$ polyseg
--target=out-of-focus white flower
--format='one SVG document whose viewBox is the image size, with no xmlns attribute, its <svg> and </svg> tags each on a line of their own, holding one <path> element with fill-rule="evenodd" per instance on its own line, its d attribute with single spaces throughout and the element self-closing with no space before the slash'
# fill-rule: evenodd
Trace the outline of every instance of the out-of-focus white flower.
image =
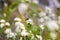
<svg viewBox="0 0 60 40">
<path fill-rule="evenodd" d="M 6 22 L 5 24 L 6 26 L 10 26 L 10 23 Z"/>
<path fill-rule="evenodd" d="M 59 20 L 57 22 L 60 26 L 60 20 Z"/>
<path fill-rule="evenodd" d="M 38 19 L 39 22 L 43 23 L 45 21 L 44 18 L 42 18 Z"/>
<path fill-rule="evenodd" d="M 40 12 L 39 15 L 41 17 L 45 17 L 46 15 L 46 13 L 42 12 Z"/>
<path fill-rule="evenodd" d="M 50 17 L 46 16 L 44 18 L 46 21 L 50 21 L 52 19 Z"/>
<path fill-rule="evenodd" d="M 32 19 L 28 19 L 26 22 L 28 25 L 28 23 L 33 24 L 33 23 Z"/>
<path fill-rule="evenodd" d="M 7 13 L 2 14 L 4 15 L 4 17 L 8 16 L 5 14 Z"/>
<path fill-rule="evenodd" d="M 44 30 L 44 25 L 39 25 L 42 30 Z"/>
<path fill-rule="evenodd" d="M 5 8 L 7 6 L 9 5 L 6 3 L 4 3 Z"/>
<path fill-rule="evenodd" d="M 16 34 L 12 32 L 11 31 L 8 35 L 7 33 L 7 38 L 15 38 L 15 36 Z"/>
<path fill-rule="evenodd" d="M 19 18 L 15 18 L 14 21 L 22 22 L 21 21 L 21 19 Z"/>
<path fill-rule="evenodd" d="M 23 25 L 21 22 L 16 22 L 15 25 L 16 26 L 22 29 L 25 29 L 24 23 Z"/>
<path fill-rule="evenodd" d="M 3 23 L 6 21 L 3 19 L 1 19 L 0 22 Z"/>
<path fill-rule="evenodd" d="M 52 9 L 46 6 L 45 9 L 46 9 L 45 12 L 50 14 L 51 12 L 52 14 Z"/>
<path fill-rule="evenodd" d="M 58 20 L 60 20 L 60 16 L 58 16 Z"/>
<path fill-rule="evenodd" d="M 12 32 L 10 28 L 7 28 L 5 31 L 6 34 L 8 34 Z"/>
<path fill-rule="evenodd" d="M 19 12 L 25 13 L 24 12 L 28 9 L 28 5 L 24 3 L 21 3 L 18 7 Z"/>
<path fill-rule="evenodd" d="M 53 40 L 55 40 L 57 35 L 57 34 L 53 32 L 52 31 L 50 35 L 52 36 Z"/>
<path fill-rule="evenodd" d="M 0 28 L 2 28 L 6 25 L 3 23 L 2 23 L 0 24 Z"/>
<path fill-rule="evenodd" d="M 52 20 L 52 21 L 47 22 L 47 24 L 46 24 L 48 28 L 52 31 L 58 30 L 59 28 L 58 24 L 57 23 L 57 22 Z"/>
<path fill-rule="evenodd" d="M 22 36 L 27 36 L 29 33 L 25 30 L 24 29 L 21 33 Z"/>
<path fill-rule="evenodd" d="M 38 4 L 38 0 L 32 0 L 33 3 Z"/>
<path fill-rule="evenodd" d="M 38 39 L 39 38 L 41 40 L 42 40 L 42 36 L 36 35 Z"/>
<path fill-rule="evenodd" d="M 15 30 L 18 34 L 19 31 L 20 33 L 21 31 L 19 26 L 17 26 Z"/>
<path fill-rule="evenodd" d="M 22 37 L 20 37 L 20 40 L 22 40 Z"/>
</svg>

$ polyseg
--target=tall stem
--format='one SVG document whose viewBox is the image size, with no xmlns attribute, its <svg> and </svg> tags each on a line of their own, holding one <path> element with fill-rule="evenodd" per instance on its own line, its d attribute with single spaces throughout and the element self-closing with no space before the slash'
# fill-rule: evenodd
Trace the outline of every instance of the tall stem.
<svg viewBox="0 0 60 40">
<path fill-rule="evenodd" d="M 23 13 L 20 12 L 20 13 L 22 20 L 23 23 L 26 28 L 27 24 L 26 26 L 26 20 L 23 14 Z"/>
</svg>

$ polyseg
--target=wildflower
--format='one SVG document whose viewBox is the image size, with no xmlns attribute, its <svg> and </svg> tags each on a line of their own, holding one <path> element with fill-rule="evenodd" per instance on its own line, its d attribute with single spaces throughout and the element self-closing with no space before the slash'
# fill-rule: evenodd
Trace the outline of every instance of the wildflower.
<svg viewBox="0 0 60 40">
<path fill-rule="evenodd" d="M 6 21 L 3 19 L 1 19 L 0 22 L 3 23 Z"/>
<path fill-rule="evenodd" d="M 60 20 L 60 16 L 58 16 L 58 20 Z"/>
<path fill-rule="evenodd" d="M 22 40 L 22 37 L 20 37 L 20 40 Z"/>
<path fill-rule="evenodd" d="M 0 24 L 0 28 L 2 28 L 6 25 L 3 23 L 2 23 Z"/>
<path fill-rule="evenodd" d="M 39 15 L 41 17 L 45 17 L 46 15 L 46 13 L 42 12 L 40 12 Z"/>
<path fill-rule="evenodd" d="M 38 39 L 39 38 L 41 40 L 42 40 L 42 36 L 40 36 L 36 35 Z"/>
<path fill-rule="evenodd" d="M 52 31 L 58 30 L 59 28 L 58 23 L 57 25 L 56 21 L 51 21 L 47 22 L 47 24 L 48 28 Z"/>
<path fill-rule="evenodd" d="M 19 12 L 23 12 L 23 13 L 28 9 L 28 5 L 24 3 L 21 3 L 18 7 Z"/>
<path fill-rule="evenodd" d="M 44 18 L 46 21 L 50 21 L 52 19 L 50 17 L 46 16 Z"/>
<path fill-rule="evenodd" d="M 6 26 L 10 26 L 10 23 L 6 22 L 5 24 Z"/>
<path fill-rule="evenodd" d="M 6 34 L 8 34 L 12 32 L 10 28 L 7 28 L 5 31 Z"/>
<path fill-rule="evenodd" d="M 44 25 L 39 25 L 42 30 L 44 29 Z"/>
<path fill-rule="evenodd" d="M 12 32 L 11 31 L 8 35 L 7 33 L 7 38 L 15 38 L 15 36 L 16 34 Z"/>
<path fill-rule="evenodd" d="M 38 0 L 33 0 L 32 2 L 36 4 L 38 4 Z"/>
<path fill-rule="evenodd" d="M 28 19 L 26 22 L 28 25 L 28 23 L 33 24 L 33 23 L 32 19 Z"/>
<path fill-rule="evenodd" d="M 51 14 L 52 13 L 52 9 L 46 6 L 45 8 L 46 10 L 45 11 L 46 13 L 50 13 Z"/>
<path fill-rule="evenodd" d="M 24 29 L 21 33 L 22 36 L 27 36 L 29 33 L 25 30 Z"/>
<path fill-rule="evenodd" d="M 19 18 L 15 18 L 14 21 L 22 22 L 21 21 L 21 19 Z"/>
<path fill-rule="evenodd" d="M 39 22 L 43 23 L 45 21 L 44 18 L 42 18 L 38 19 Z"/>
<path fill-rule="evenodd" d="M 2 14 L 4 15 L 4 17 L 8 16 L 5 14 L 7 13 Z"/>
<path fill-rule="evenodd" d="M 16 22 L 15 25 L 16 26 L 22 29 L 25 29 L 24 23 L 23 25 L 21 22 Z"/>
<path fill-rule="evenodd" d="M 53 40 L 55 40 L 57 35 L 56 33 L 52 32 L 50 33 L 52 34 L 50 34 Z"/>
</svg>

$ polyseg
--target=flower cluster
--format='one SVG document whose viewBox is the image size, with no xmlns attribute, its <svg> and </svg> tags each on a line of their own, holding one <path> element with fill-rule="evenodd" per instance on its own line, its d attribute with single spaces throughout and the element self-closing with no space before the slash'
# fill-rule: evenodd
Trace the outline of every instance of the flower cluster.
<svg viewBox="0 0 60 40">
<path fill-rule="evenodd" d="M 39 6 L 39 0 L 18 0 L 16 1 L 15 1 L 8 7 L 7 3 L 4 4 L 5 8 L 4 6 L 4 11 L 2 16 L 0 16 L 0 36 L 3 40 L 5 38 L 7 40 L 60 40 L 60 13 L 59 15 L 60 11 L 60 8 L 55 9 L 57 10 L 52 10 L 54 9 L 48 6 L 45 6 L 42 4 L 43 5 L 40 4 Z M 44 8 L 45 9 L 38 7 L 41 6 L 43 7 L 44 6 Z M 17 12 L 18 13 L 14 14 L 16 10 L 17 8 Z M 56 5 L 57 5 L 57 2 L 56 4 L 54 0 L 53 0 Z M 19 15 L 16 15 L 17 14 Z"/>
</svg>

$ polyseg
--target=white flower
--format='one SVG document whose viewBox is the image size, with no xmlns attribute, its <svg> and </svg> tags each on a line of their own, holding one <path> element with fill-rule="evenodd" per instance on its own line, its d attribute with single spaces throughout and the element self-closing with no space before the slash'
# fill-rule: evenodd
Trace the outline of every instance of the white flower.
<svg viewBox="0 0 60 40">
<path fill-rule="evenodd" d="M 7 6 L 9 5 L 6 3 L 4 3 L 5 8 Z"/>
<path fill-rule="evenodd" d="M 42 36 L 36 35 L 38 39 L 39 38 L 41 40 L 42 40 Z"/>
<path fill-rule="evenodd" d="M 6 25 L 2 23 L 1 23 L 0 26 L 0 28 L 2 28 Z"/>
<path fill-rule="evenodd" d="M 4 15 L 4 17 L 8 16 L 5 14 L 7 13 L 2 14 Z"/>
<path fill-rule="evenodd" d="M 1 19 L 0 22 L 3 23 L 6 21 L 3 19 Z"/>
<path fill-rule="evenodd" d="M 60 20 L 60 16 L 58 16 L 58 20 Z"/>
<path fill-rule="evenodd" d="M 33 24 L 33 23 L 32 19 L 28 19 L 26 22 L 28 25 L 28 23 Z"/>
<path fill-rule="evenodd" d="M 6 34 L 8 34 L 12 32 L 10 28 L 7 28 L 5 31 Z"/>
<path fill-rule="evenodd" d="M 60 26 L 60 20 L 57 21 Z"/>
<path fill-rule="evenodd" d="M 20 37 L 20 40 L 22 40 L 22 37 Z"/>
<path fill-rule="evenodd" d="M 46 6 L 45 10 L 46 8 L 45 12 L 48 13 L 52 13 L 52 9 Z"/>
<path fill-rule="evenodd" d="M 39 25 L 42 30 L 44 29 L 44 25 Z"/>
<path fill-rule="evenodd" d="M 52 31 L 50 35 L 52 36 L 53 40 L 55 40 L 57 35 L 57 34 L 53 32 Z"/>
<path fill-rule="evenodd" d="M 21 33 L 22 36 L 27 36 L 29 33 L 25 30 L 24 29 Z"/>
<path fill-rule="evenodd" d="M 40 12 L 39 15 L 41 17 L 45 17 L 46 15 L 46 13 L 42 12 Z"/>
<path fill-rule="evenodd" d="M 21 19 L 19 18 L 15 18 L 14 21 L 22 22 L 21 21 Z"/>
<path fill-rule="evenodd" d="M 14 30 L 18 33 L 18 32 L 22 32 L 21 31 L 19 27 L 19 26 Z"/>
<path fill-rule="evenodd" d="M 10 26 L 10 23 L 6 22 L 5 24 L 6 26 Z"/>
<path fill-rule="evenodd" d="M 46 24 L 48 28 L 52 31 L 58 30 L 59 28 L 58 23 L 57 25 L 56 21 L 52 21 L 54 20 L 47 22 L 47 24 Z"/>
<path fill-rule="evenodd" d="M 46 16 L 44 18 L 46 21 L 50 21 L 52 19 L 50 17 Z"/>
<path fill-rule="evenodd" d="M 7 38 L 15 38 L 15 36 L 16 34 L 12 32 L 8 34 L 7 33 Z"/>
<path fill-rule="evenodd" d="M 32 0 L 32 2 L 38 4 L 38 0 Z"/>
<path fill-rule="evenodd" d="M 23 12 L 23 13 L 28 9 L 28 5 L 24 3 L 21 3 L 18 7 L 19 12 Z"/>
<path fill-rule="evenodd" d="M 24 29 L 25 29 L 25 26 L 20 22 L 16 22 L 15 25 L 16 26 L 19 28 Z"/>
<path fill-rule="evenodd" d="M 45 21 L 44 18 L 42 18 L 38 19 L 39 22 L 43 23 Z"/>
</svg>

